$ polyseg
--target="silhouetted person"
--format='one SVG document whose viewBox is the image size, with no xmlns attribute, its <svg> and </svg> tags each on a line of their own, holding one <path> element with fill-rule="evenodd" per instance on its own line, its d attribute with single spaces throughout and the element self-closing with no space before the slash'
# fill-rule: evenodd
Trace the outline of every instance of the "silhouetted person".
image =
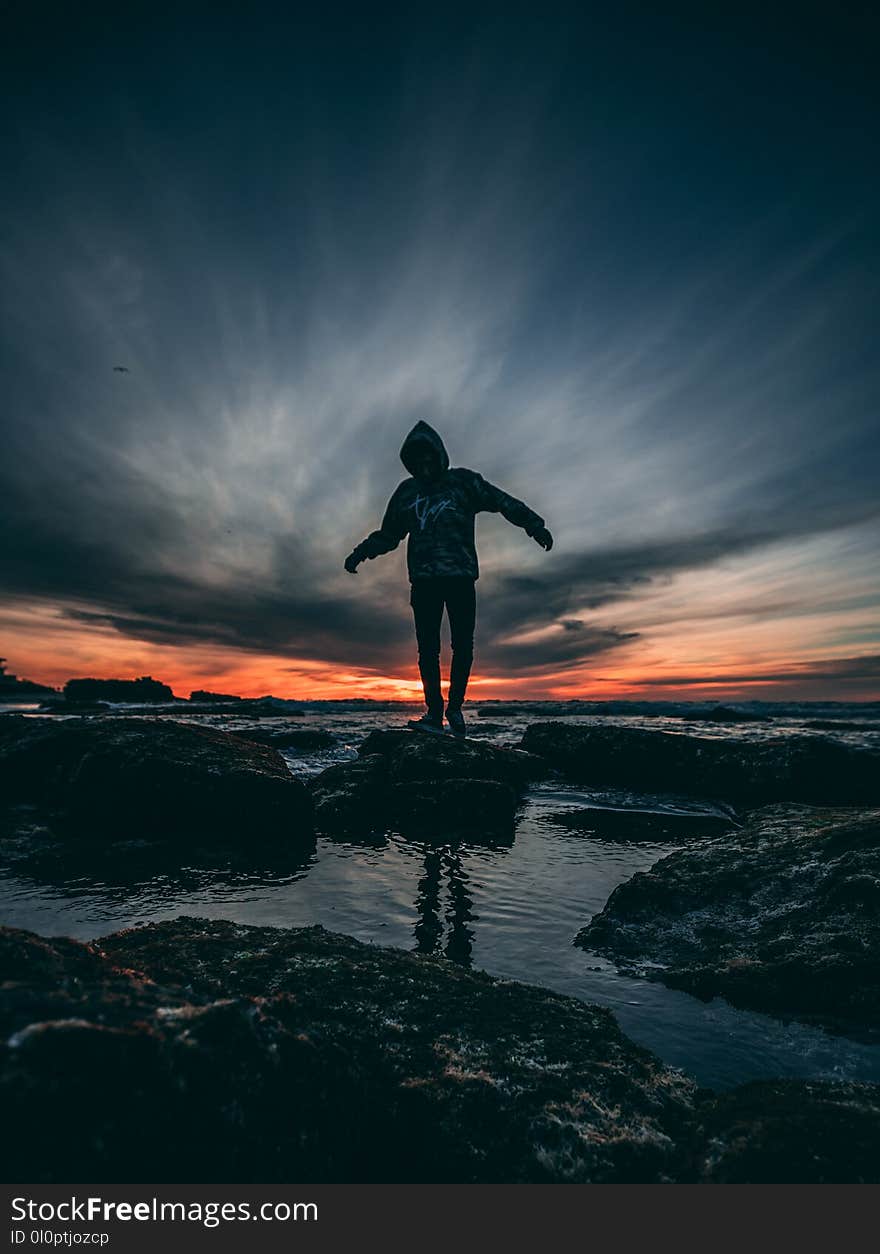
<svg viewBox="0 0 880 1254">
<path fill-rule="evenodd" d="M 540 516 L 472 470 L 451 466 L 443 441 L 431 425 L 419 420 L 406 437 L 399 455 L 410 477 L 399 484 L 389 502 L 380 528 L 359 544 L 345 560 L 345 569 L 354 574 L 359 563 L 395 549 L 408 534 L 407 561 L 417 640 L 419 669 L 427 708 L 426 714 L 408 724 L 417 729 L 442 733 L 444 709 L 440 672 L 440 631 L 444 608 L 449 618 L 452 652 L 446 718 L 454 734 L 466 734 L 462 708 L 472 663 L 475 620 L 475 582 L 479 574 L 474 538 L 474 518 L 479 511 L 497 512 L 522 529 L 547 551 L 552 547 L 553 539 Z"/>
</svg>

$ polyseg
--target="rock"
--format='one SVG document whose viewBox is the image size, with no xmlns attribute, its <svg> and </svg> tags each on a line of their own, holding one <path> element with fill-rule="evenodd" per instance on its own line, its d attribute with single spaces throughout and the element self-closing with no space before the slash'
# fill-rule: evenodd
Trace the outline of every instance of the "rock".
<svg viewBox="0 0 880 1254">
<path fill-rule="evenodd" d="M 538 700 L 521 702 L 511 701 L 491 701 L 483 705 L 477 712 L 480 718 L 528 718 L 582 716 L 589 716 L 616 712 L 616 704 L 572 699 L 570 700 Z"/>
<path fill-rule="evenodd" d="M 174 719 L 189 718 L 194 715 L 207 715 L 214 719 L 218 718 L 251 719 L 255 720 L 268 717 L 277 717 L 276 712 L 261 706 L 255 706 L 242 699 L 235 703 L 224 704 L 219 702 L 187 702 L 182 708 L 178 706 L 160 707 L 150 712 L 152 716 L 169 716 Z M 142 711 L 124 711 L 116 711 L 117 715 L 125 715 L 142 716 Z"/>
<path fill-rule="evenodd" d="M 166 1182 L 314 1182 L 844 1182 L 877 1181 L 880 1090 L 876 1085 L 786 1081 L 762 1082 L 720 1095 L 710 1094 L 624 1037 L 609 1011 L 543 990 L 468 971 L 445 961 L 368 945 L 322 930 L 247 927 L 224 921 L 182 918 L 110 935 L 92 945 L 0 928 L 0 1101 L 13 1136 L 4 1139 L 6 1181 L 74 1182 L 151 1179 L 159 1162 Z"/>
<path fill-rule="evenodd" d="M 437 736 L 404 730 L 400 731 L 377 731 L 370 733 L 358 748 L 359 756 L 379 754 L 389 759 L 391 776 L 395 781 L 461 779 L 489 779 L 521 789 L 540 772 L 544 773 L 546 769 L 541 762 L 517 749 L 508 749 L 457 738 L 450 735 Z"/>
<path fill-rule="evenodd" d="M 353 839 L 360 837 L 374 838 L 377 833 L 393 828 L 428 839 L 443 835 L 466 833 L 496 840 L 501 834 L 512 837 L 518 793 L 511 785 L 497 780 L 474 778 L 397 778 L 389 757 L 375 753 L 351 762 L 335 764 L 311 779 L 309 783 L 315 807 L 315 823 L 321 832 Z"/>
<path fill-rule="evenodd" d="M 515 808 L 529 778 L 536 773 L 536 759 L 515 749 L 503 749 L 446 736 L 434 736 L 406 731 L 379 731 L 369 734 L 358 748 L 358 762 L 336 764 L 310 781 L 319 830 L 332 834 L 371 834 L 392 826 L 416 836 L 434 839 L 438 834 L 469 833 L 469 839 L 480 833 L 492 839 L 513 834 Z M 539 760 L 537 770 L 545 770 Z"/>
<path fill-rule="evenodd" d="M 388 796 L 387 760 L 381 755 L 371 755 L 356 760 L 332 765 L 307 781 L 313 798 L 316 826 L 321 832 L 353 836 L 370 834 L 385 825 Z"/>
<path fill-rule="evenodd" d="M 499 702 L 479 708 L 477 714 L 479 718 L 539 716 L 543 713 L 562 713 L 562 703 L 554 702 L 550 703 L 534 702 L 521 703 Z"/>
<path fill-rule="evenodd" d="M 812 810 L 806 807 L 778 806 L 755 812 L 744 829 L 671 856 L 616 888 L 604 908 L 576 938 L 580 946 L 610 956 L 622 967 L 707 999 L 720 994 L 734 1005 L 824 1025 L 831 1030 L 857 1036 L 880 1032 L 880 811 Z"/>
<path fill-rule="evenodd" d="M 277 752 L 210 728 L 150 719 L 55 720 L 27 719 L 25 728 L 0 726 L 0 791 L 7 802 L 33 802 L 56 813 L 67 832 L 97 839 L 118 839 L 136 835 L 197 841 L 235 837 L 239 842 L 270 839 L 294 843 L 312 840 L 312 802 L 306 786 L 292 776 Z"/>
<path fill-rule="evenodd" d="M 724 723 L 755 722 L 771 722 L 770 715 L 746 711 L 723 705 L 717 705 L 708 709 L 696 709 L 684 714 L 677 715 L 677 717 L 690 721 L 700 721 Z"/>
<path fill-rule="evenodd" d="M 704 1103 L 698 1128 L 697 1179 L 710 1183 L 760 1183 L 770 1181 L 786 1185 L 808 1182 L 847 1184 L 880 1182 L 880 1086 L 871 1084 L 815 1082 L 799 1080 L 753 1082 Z"/>
<path fill-rule="evenodd" d="M 499 701 L 485 701 L 478 711 L 480 717 L 493 718 L 497 716 L 535 718 L 632 716 L 647 717 L 667 716 L 691 708 L 690 703 L 672 702 L 652 702 L 619 700 L 601 701 L 577 699 L 562 700 L 539 700 L 519 702 Z"/>
<path fill-rule="evenodd" d="M 252 742 L 262 744 L 278 749 L 284 749 L 292 753 L 307 753 L 335 747 L 337 739 L 333 734 L 319 729 L 289 728 L 249 728 L 232 733 Z"/>
<path fill-rule="evenodd" d="M 520 747 L 541 757 L 577 782 L 624 786 L 642 791 L 671 792 L 724 799 L 750 807 L 774 801 L 801 801 L 818 804 L 849 804 L 880 800 L 880 755 L 819 736 L 775 737 L 756 742 L 716 740 L 682 734 L 607 726 L 593 727 L 556 723 L 536 723 L 527 728 Z"/>
<path fill-rule="evenodd" d="M 520 743 L 523 749 L 544 759 L 571 779 L 611 785 L 616 784 L 650 790 L 684 791 L 683 784 L 694 783 L 700 762 L 699 747 L 709 746 L 707 753 L 713 754 L 720 743 L 683 735 L 607 726 L 594 727 L 551 722 L 533 724 L 527 728 Z"/>
<path fill-rule="evenodd" d="M 74 713 L 79 717 L 87 715 L 102 715 L 112 713 L 113 705 L 107 701 L 83 701 L 78 700 L 65 710 L 65 714 Z M 53 713 L 58 712 L 55 707 L 41 706 L 38 713 Z M 143 711 L 134 711 L 138 716 L 143 717 Z M 150 717 L 154 716 L 155 712 L 150 710 Z"/>
<path fill-rule="evenodd" d="M 454 964 L 363 944 L 316 928 L 285 931 L 191 918 L 111 935 L 92 947 L 6 931 L 6 947 L 19 951 L 0 1000 L 4 1040 L 0 1086 L 9 1127 L 16 1127 L 6 1180 L 111 1181 L 150 1178 L 158 1161 L 167 1181 L 655 1181 L 675 1178 L 685 1168 L 695 1085 L 625 1038 L 609 1011 L 548 992 L 465 971 Z"/>
<path fill-rule="evenodd" d="M 167 706 L 159 706 L 149 712 L 151 716 L 169 716 L 176 719 L 189 718 L 193 715 L 208 715 L 212 718 L 225 717 L 250 720 L 304 717 L 304 710 L 280 699 L 258 698 L 237 698 L 232 701 L 196 701 L 180 699 Z M 143 712 L 135 710 L 115 710 L 116 716 L 143 716 Z"/>
<path fill-rule="evenodd" d="M 574 832 L 602 841 L 618 843 L 643 842 L 671 842 L 710 837 L 729 830 L 736 825 L 730 816 L 721 813 L 656 811 L 605 808 L 591 806 L 568 811 L 552 813 L 546 816 L 546 821 Z"/>
<path fill-rule="evenodd" d="M 207 690 L 194 690 L 190 692 L 189 701 L 197 703 L 230 703 L 242 701 L 242 697 L 232 694 L 223 694 L 217 693 Z"/>
<path fill-rule="evenodd" d="M 100 982 L 106 973 L 108 965 L 92 947 L 64 937 L 47 938 L 22 930 L 0 927 L 0 969 L 3 973 L 4 998 L 0 1006 L 0 1030 L 6 1033 L 16 1029 L 16 1020 L 7 1018 L 10 1013 L 14 1015 L 22 998 L 29 999 L 37 995 L 34 990 L 54 988 L 59 996 L 80 995 L 84 980 L 92 979 Z M 7 999 L 6 991 L 13 989 L 11 1000 Z"/>
<path fill-rule="evenodd" d="M 50 701 L 60 695 L 51 687 L 33 682 L 25 678 L 20 678 L 14 674 L 7 672 L 5 665 L 6 657 L 0 657 L 0 703 L 11 703 L 24 702 L 30 704 L 37 698 L 42 698 Z"/>
</svg>

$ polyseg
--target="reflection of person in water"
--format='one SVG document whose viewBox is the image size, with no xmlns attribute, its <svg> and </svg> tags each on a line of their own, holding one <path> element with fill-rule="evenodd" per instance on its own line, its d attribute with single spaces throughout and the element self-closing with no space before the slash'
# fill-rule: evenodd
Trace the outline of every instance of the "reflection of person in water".
<svg viewBox="0 0 880 1254">
<path fill-rule="evenodd" d="M 421 678 L 428 711 L 408 725 L 419 730 L 442 733 L 444 712 L 440 673 L 440 628 L 445 607 L 449 619 L 452 649 L 450 679 L 445 714 L 451 730 L 458 735 L 466 735 L 462 709 L 473 657 L 475 614 L 475 583 L 479 573 L 474 538 L 474 518 L 478 512 L 497 512 L 522 529 L 547 551 L 554 542 L 541 517 L 472 470 L 451 466 L 441 436 L 422 420 L 409 431 L 399 454 L 411 477 L 400 483 L 392 496 L 379 529 L 357 545 L 345 561 L 345 569 L 354 575 L 360 562 L 391 551 L 408 535 L 407 558 Z"/>
<path fill-rule="evenodd" d="M 419 917 L 414 929 L 417 951 L 426 954 L 438 953 L 444 929 L 440 916 L 441 881 L 444 869 L 446 873 L 448 896 L 446 919 L 449 929 L 444 952 L 448 958 L 463 966 L 471 966 L 474 933 L 468 925 L 473 919 L 472 902 L 468 889 L 469 883 L 457 851 L 451 847 L 424 846 L 424 874 L 419 883 L 416 904 Z"/>
</svg>

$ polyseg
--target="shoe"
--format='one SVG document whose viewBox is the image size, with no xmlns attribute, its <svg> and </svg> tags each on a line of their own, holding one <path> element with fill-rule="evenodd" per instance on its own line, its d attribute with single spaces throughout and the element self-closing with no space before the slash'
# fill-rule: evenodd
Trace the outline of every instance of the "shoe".
<svg viewBox="0 0 880 1254">
<path fill-rule="evenodd" d="M 444 735 L 445 731 L 443 724 L 442 716 L 435 716 L 428 713 L 426 713 L 418 719 L 412 719 L 408 720 L 407 726 L 411 729 L 430 733 Z"/>
<path fill-rule="evenodd" d="M 461 709 L 447 708 L 446 713 L 446 719 L 453 734 L 460 737 L 466 737 L 466 724 Z"/>
</svg>

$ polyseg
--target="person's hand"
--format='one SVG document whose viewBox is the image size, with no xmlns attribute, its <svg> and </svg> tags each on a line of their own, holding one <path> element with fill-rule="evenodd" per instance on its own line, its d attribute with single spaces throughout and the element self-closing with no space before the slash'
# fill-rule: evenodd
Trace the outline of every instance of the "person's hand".
<svg viewBox="0 0 880 1254">
<path fill-rule="evenodd" d="M 534 533 L 532 538 L 544 549 L 548 551 L 553 547 L 553 537 L 547 528 L 543 527 Z"/>
<path fill-rule="evenodd" d="M 347 572 L 351 574 L 357 574 L 357 567 L 359 563 L 359 559 L 352 552 L 345 560 L 344 567 Z"/>
</svg>

